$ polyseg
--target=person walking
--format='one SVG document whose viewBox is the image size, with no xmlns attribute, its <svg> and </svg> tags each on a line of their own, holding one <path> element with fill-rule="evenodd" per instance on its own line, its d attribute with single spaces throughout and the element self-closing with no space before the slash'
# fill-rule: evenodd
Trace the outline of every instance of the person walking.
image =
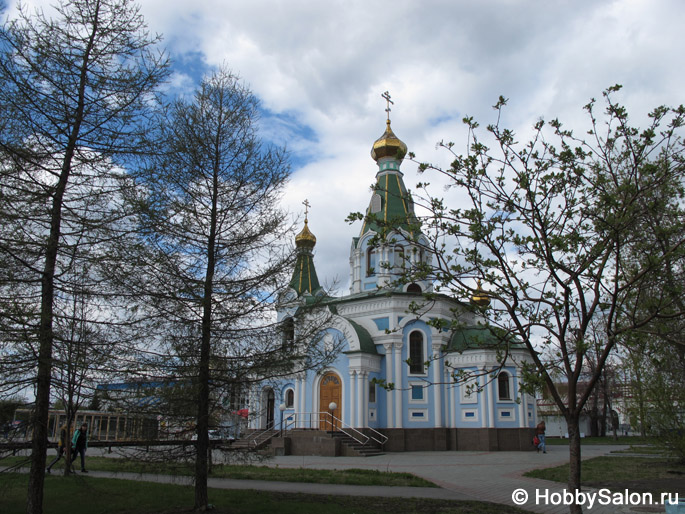
<svg viewBox="0 0 685 514">
<path fill-rule="evenodd" d="M 85 455 L 87 447 L 87 443 L 88 435 L 87 430 L 88 428 L 86 423 L 83 423 L 80 428 L 74 431 L 72 442 L 72 453 L 71 462 L 72 466 L 76 457 L 79 453 L 81 457 L 81 472 L 85 473 L 89 473 L 85 468 Z"/>
<path fill-rule="evenodd" d="M 541 421 L 536 427 L 535 434 L 539 441 L 537 448 L 538 453 L 541 449 L 546 454 L 546 447 L 545 438 L 546 426 L 544 421 Z"/>
<path fill-rule="evenodd" d="M 67 442 L 67 428 L 66 424 L 62 424 L 60 427 L 59 437 L 57 449 L 57 454 L 55 458 L 48 466 L 46 470 L 48 474 L 51 472 L 51 467 L 55 464 L 61 459 L 64 454 Z"/>
</svg>

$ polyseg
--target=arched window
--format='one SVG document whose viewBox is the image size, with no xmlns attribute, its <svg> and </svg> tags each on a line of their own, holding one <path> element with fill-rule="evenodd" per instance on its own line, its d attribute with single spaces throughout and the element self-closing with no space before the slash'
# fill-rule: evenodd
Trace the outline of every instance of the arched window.
<svg viewBox="0 0 685 514">
<path fill-rule="evenodd" d="M 288 389 L 286 390 L 285 399 L 285 404 L 286 408 L 293 408 L 294 406 L 294 390 L 292 389 Z"/>
<path fill-rule="evenodd" d="M 394 261 L 393 264 L 396 271 L 399 271 L 405 268 L 405 263 L 404 248 L 401 246 L 395 246 L 394 251 L 393 257 Z"/>
<path fill-rule="evenodd" d="M 411 283 L 407 288 L 407 292 L 410 293 L 416 294 L 420 294 L 422 293 L 422 289 L 421 288 L 418 284 L 415 283 Z"/>
<path fill-rule="evenodd" d="M 367 276 L 371 276 L 375 275 L 376 271 L 376 267 L 377 263 L 376 264 L 377 254 L 375 248 L 369 248 L 367 251 Z"/>
<path fill-rule="evenodd" d="M 293 318 L 286 318 L 282 323 L 282 349 L 288 351 L 293 349 L 294 344 L 295 334 L 294 323 Z"/>
<path fill-rule="evenodd" d="M 505 371 L 501 371 L 498 376 L 498 392 L 499 400 L 512 400 L 511 394 L 510 379 L 510 375 Z"/>
<path fill-rule="evenodd" d="M 423 333 L 419 331 L 410 332 L 409 341 L 409 374 L 425 374 L 424 363 L 424 342 Z"/>
</svg>

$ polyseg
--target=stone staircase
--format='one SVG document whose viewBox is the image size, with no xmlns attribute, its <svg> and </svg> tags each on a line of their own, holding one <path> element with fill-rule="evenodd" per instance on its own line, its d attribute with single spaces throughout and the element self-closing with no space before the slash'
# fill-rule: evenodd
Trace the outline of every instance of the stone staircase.
<svg viewBox="0 0 685 514">
<path fill-rule="evenodd" d="M 368 457 L 381 455 L 385 454 L 379 444 L 372 440 L 369 440 L 366 444 L 362 444 L 355 440 L 355 439 L 340 431 L 329 431 L 330 436 L 340 441 L 343 456 L 349 456 Z"/>
</svg>

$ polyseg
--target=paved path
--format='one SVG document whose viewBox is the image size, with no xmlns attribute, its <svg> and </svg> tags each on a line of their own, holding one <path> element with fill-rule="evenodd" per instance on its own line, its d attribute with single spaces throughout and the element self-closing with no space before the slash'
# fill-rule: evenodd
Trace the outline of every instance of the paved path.
<svg viewBox="0 0 685 514">
<path fill-rule="evenodd" d="M 452 499 L 471 499 L 513 505 L 512 494 L 519 489 L 525 490 L 529 500 L 520 507 L 536 512 L 547 513 L 568 513 L 568 505 L 547 505 L 543 498 L 536 502 L 536 490 L 541 494 L 563 493 L 564 485 L 554 482 L 523 477 L 523 473 L 533 469 L 560 465 L 568 462 L 568 448 L 564 446 L 549 446 L 547 454 L 532 452 L 422 452 L 390 453 L 380 456 L 367 458 L 345 457 L 332 458 L 307 456 L 291 456 L 277 457 L 267 463 L 272 466 L 336 469 L 354 468 L 373 469 L 384 471 L 410 472 L 440 485 L 444 491 L 453 494 Z M 646 506 L 611 505 L 603 506 L 596 503 L 591 509 L 585 507 L 584 511 L 593 514 L 641 512 L 664 512 L 664 508 L 653 506 L 647 510 Z M 626 447 L 603 445 L 582 447 L 583 459 L 604 455 Z"/>
</svg>

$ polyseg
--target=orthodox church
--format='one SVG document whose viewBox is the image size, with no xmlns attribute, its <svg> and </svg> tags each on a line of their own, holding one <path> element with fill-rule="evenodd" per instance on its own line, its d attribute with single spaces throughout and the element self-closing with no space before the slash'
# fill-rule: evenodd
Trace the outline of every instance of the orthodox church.
<svg viewBox="0 0 685 514">
<path fill-rule="evenodd" d="M 319 283 L 314 262 L 315 235 L 309 230 L 306 211 L 303 230 L 296 236 L 297 260 L 288 291 L 279 298 L 278 317 L 288 339 L 298 331 L 295 315 L 302 306 L 315 304 L 326 313 L 325 324 L 317 335 L 321 345 L 336 349 L 335 358 L 322 369 L 302 371 L 262 386 L 252 394 L 250 427 L 256 431 L 282 426 L 288 435 L 312 429 L 341 429 L 358 441 L 371 440 L 383 445 L 385 451 L 444 450 L 508 450 L 531 449 L 531 429 L 538 423 L 534 397 L 519 392 L 520 368 L 525 361 L 533 362 L 523 346 L 510 344 L 507 360 L 502 364 L 494 336 L 482 318 L 489 301 L 485 293 L 475 295 L 468 303 L 437 294 L 422 315 L 411 313 L 410 303 L 423 300 L 422 294 L 432 292 L 432 284 L 426 280 L 403 284 L 396 280 L 401 268 L 428 263 L 432 256 L 422 250 L 428 242 L 422 234 L 400 168 L 408 147 L 391 130 L 389 111 L 384 134 L 372 144 L 371 156 L 377 164 L 376 181 L 360 234 L 351 240 L 349 261 L 351 286 L 348 296 L 328 297 Z M 459 318 L 458 330 L 439 329 L 430 319 L 450 319 Z M 293 442 L 288 453 L 315 453 L 322 449 Z M 377 236 L 391 226 L 394 233 Z"/>
</svg>

